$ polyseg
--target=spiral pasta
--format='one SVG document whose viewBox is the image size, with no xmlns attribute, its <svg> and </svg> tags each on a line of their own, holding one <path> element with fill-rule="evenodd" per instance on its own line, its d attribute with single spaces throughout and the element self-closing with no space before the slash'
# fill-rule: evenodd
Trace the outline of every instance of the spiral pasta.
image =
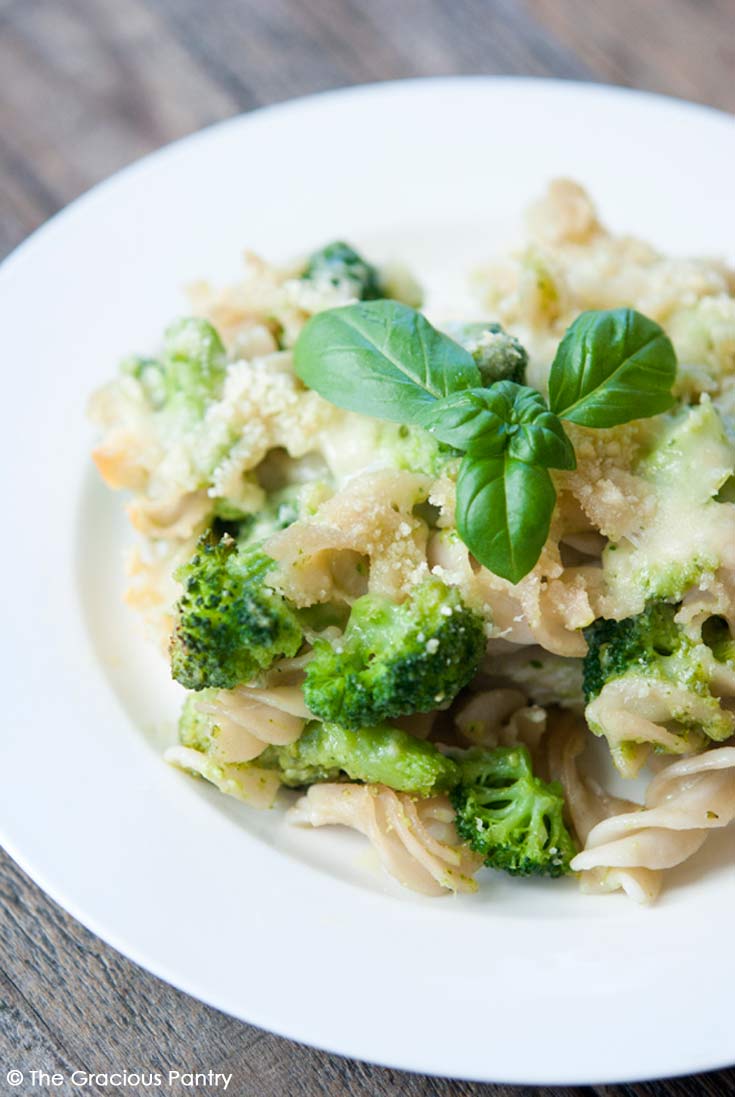
<svg viewBox="0 0 735 1097">
<path fill-rule="evenodd" d="M 359 831 L 369 840 L 385 869 L 405 887 L 429 896 L 437 896 L 449 891 L 472 892 L 478 888 L 474 876 L 482 860 L 459 841 L 454 826 L 454 812 L 447 798 L 440 796 L 417 800 L 383 786 L 326 783 L 311 786 L 306 794 L 289 810 L 290 823 L 309 826 L 342 825 Z"/>
<path fill-rule="evenodd" d="M 155 499 L 139 499 L 129 505 L 128 513 L 132 526 L 147 537 L 155 540 L 178 541 L 185 541 L 197 536 L 207 528 L 213 503 L 205 491 L 200 490 L 179 495 L 167 500 Z"/>
<path fill-rule="evenodd" d="M 285 685 L 272 688 L 257 689 L 241 686 L 231 690 L 220 690 L 196 703 L 199 711 L 211 717 L 213 726 L 212 741 L 208 751 L 214 758 L 227 763 L 245 763 L 257 758 L 269 744 L 286 745 L 296 741 L 301 734 L 310 715 L 299 686 Z"/>
<path fill-rule="evenodd" d="M 676 619 L 693 639 L 698 640 L 702 634 L 702 629 L 707 620 L 714 616 L 722 617 L 727 623 L 732 634 L 735 634 L 735 568 L 721 567 L 713 575 L 709 575 L 700 583 L 684 594 Z"/>
<path fill-rule="evenodd" d="M 384 469 L 355 477 L 331 498 L 321 505 L 314 516 L 294 523 L 267 541 L 266 550 L 280 565 L 273 582 L 297 605 L 304 606 L 338 597 L 349 602 L 366 590 L 400 600 L 411 586 L 428 574 L 426 559 L 427 525 L 412 512 L 415 505 L 427 498 L 430 482 L 427 476 L 402 470 Z M 360 568 L 360 559 L 367 557 L 370 570 Z"/>
<path fill-rule="evenodd" d="M 670 868 L 683 862 L 699 849 L 711 830 L 724 827 L 735 819 L 735 747 L 727 746 L 710 750 L 700 755 L 672 762 L 653 778 L 647 789 L 645 809 L 620 813 L 596 823 L 588 833 L 584 850 L 571 862 L 574 870 L 586 872 L 597 870 L 654 871 Z"/>
<path fill-rule="evenodd" d="M 528 705 L 525 694 L 513 688 L 497 688 L 476 693 L 456 709 L 454 723 L 463 741 L 471 745 L 486 747 L 525 745 L 535 754 L 546 731 L 546 711 L 537 705 Z"/>
<path fill-rule="evenodd" d="M 459 588 L 468 603 L 480 608 L 492 622 L 492 635 L 514 644 L 528 645 L 536 643 L 555 653 L 569 657 L 580 657 L 587 649 L 579 629 L 594 620 L 595 612 L 589 595 L 597 583 L 598 569 L 583 566 L 563 568 L 557 546 L 551 538 L 534 569 L 515 586 L 476 564 L 464 544 L 453 531 L 438 530 L 432 534 L 428 546 L 428 561 L 431 571 Z"/>
<path fill-rule="evenodd" d="M 587 744 L 584 723 L 569 713 L 557 712 L 554 716 L 550 733 L 545 743 L 549 776 L 561 784 L 564 791 L 568 812 L 579 843 L 583 848 L 592 830 L 599 822 L 623 812 L 634 813 L 641 810 L 638 804 L 608 795 L 598 784 L 581 772 L 578 761 Z M 644 866 L 623 867 L 595 866 L 584 869 L 576 859 L 572 864 L 580 873 L 581 890 L 591 893 L 603 893 L 621 889 L 630 897 L 639 902 L 652 902 L 658 894 L 661 886 L 661 873 Z"/>
</svg>

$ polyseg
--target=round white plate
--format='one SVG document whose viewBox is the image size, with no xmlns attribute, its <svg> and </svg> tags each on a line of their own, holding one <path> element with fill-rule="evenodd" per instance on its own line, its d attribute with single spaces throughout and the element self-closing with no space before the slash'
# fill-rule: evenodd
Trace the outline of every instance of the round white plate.
<svg viewBox="0 0 735 1097">
<path fill-rule="evenodd" d="M 4 408 L 2 438 L 6 527 L 2 540 L 4 716 L 0 748 L 0 823 L 7 850 L 67 910 L 125 954 L 175 985 L 240 1018 L 309 1044 L 397 1067 L 472 1079 L 527 1083 L 608 1082 L 713 1068 L 735 1060 L 727 1016 L 735 977 L 731 930 L 735 907 L 732 835 L 717 834 L 694 864 L 674 874 L 658 906 L 639 910 L 623 897 L 584 898 L 572 881 L 542 883 L 487 878 L 477 896 L 429 901 L 400 890 L 376 872 L 359 837 L 346 833 L 288 829 L 280 812 L 256 813 L 162 764 L 160 746 L 171 739 L 178 696 L 162 659 L 146 645 L 133 615 L 120 604 L 125 534 L 122 503 L 97 483 L 87 455 L 94 438 L 83 413 L 89 391 L 111 376 L 121 355 L 150 347 L 169 318 L 184 308 L 180 286 L 205 275 L 219 282 L 237 274 L 240 250 L 248 246 L 278 260 L 341 235 L 381 256 L 404 253 L 438 285 L 445 272 L 496 250 L 526 204 L 554 174 L 573 175 L 591 188 L 607 221 L 680 253 L 734 251 L 735 127 L 726 116 L 687 104 L 609 88 L 530 80 L 472 78 L 398 83 L 326 94 L 236 118 L 147 158 L 90 193 L 29 239 L 0 270 Z"/>
</svg>

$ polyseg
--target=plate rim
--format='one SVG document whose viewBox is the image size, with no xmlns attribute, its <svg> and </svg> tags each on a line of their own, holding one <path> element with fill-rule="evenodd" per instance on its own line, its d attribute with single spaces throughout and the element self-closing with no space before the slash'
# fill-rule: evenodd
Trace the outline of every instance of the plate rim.
<svg viewBox="0 0 735 1097">
<path fill-rule="evenodd" d="M 285 114 L 297 107 L 381 91 L 399 90 L 414 87 L 484 84 L 537 87 L 548 86 L 573 92 L 609 94 L 641 99 L 691 111 L 735 125 L 735 115 L 723 109 L 681 97 L 620 84 L 554 77 L 504 74 L 465 73 L 461 74 L 407 77 L 357 84 L 341 85 L 259 106 L 210 123 L 139 156 L 85 189 L 40 224 L 15 245 L 0 261 L 0 276 L 6 276 L 6 268 L 40 237 L 76 210 L 78 206 L 101 193 L 110 185 L 135 174 L 139 170 L 177 150 L 185 143 L 193 144 L 218 132 L 240 125 L 247 119 Z"/>
</svg>

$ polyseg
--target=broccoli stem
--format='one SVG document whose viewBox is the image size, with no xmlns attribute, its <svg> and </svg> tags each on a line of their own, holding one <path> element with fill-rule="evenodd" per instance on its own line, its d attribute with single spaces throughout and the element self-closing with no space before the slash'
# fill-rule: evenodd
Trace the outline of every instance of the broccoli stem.
<svg viewBox="0 0 735 1097">
<path fill-rule="evenodd" d="M 279 769 L 283 784 L 297 787 L 321 780 L 333 780 L 338 774 L 345 774 L 352 780 L 372 784 L 383 784 L 395 790 L 423 797 L 450 789 L 459 779 L 459 769 L 455 762 L 441 754 L 435 745 L 418 739 L 399 729 L 388 727 L 365 728 L 354 730 L 312 722 L 297 741 L 289 746 L 268 748 L 258 760 L 258 766 Z"/>
</svg>

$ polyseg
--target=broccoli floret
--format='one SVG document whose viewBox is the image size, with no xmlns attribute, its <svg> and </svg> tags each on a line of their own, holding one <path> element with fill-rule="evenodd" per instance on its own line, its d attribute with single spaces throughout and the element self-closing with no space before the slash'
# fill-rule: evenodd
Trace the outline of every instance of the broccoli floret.
<svg viewBox="0 0 735 1097">
<path fill-rule="evenodd" d="M 529 752 L 526 747 L 498 747 L 491 750 L 471 749 L 460 760 L 461 781 L 451 793 L 458 833 L 474 850 L 482 855 L 487 866 L 516 875 L 543 875 L 557 877 L 570 872 L 570 862 L 577 850 L 563 820 L 564 796 L 559 783 L 546 783 L 533 774 Z"/>
<path fill-rule="evenodd" d="M 201 701 L 208 695 L 201 693 L 187 695 L 185 699 L 178 723 L 179 739 L 182 745 L 205 753 L 210 749 L 212 742 L 212 736 L 215 726 L 213 717 L 201 710 Z"/>
<path fill-rule="evenodd" d="M 583 664 L 583 688 L 586 703 L 599 694 L 606 683 L 634 670 L 656 674 L 666 668 L 663 660 L 677 653 L 681 645 L 688 646 L 686 638 L 674 621 L 677 607 L 664 603 L 654 603 L 641 614 L 620 621 L 600 618 L 584 630 L 588 651 Z"/>
<path fill-rule="evenodd" d="M 220 533 L 228 533 L 237 541 L 239 549 L 260 545 L 275 533 L 286 528 L 298 519 L 300 515 L 299 501 L 300 484 L 280 489 L 269 494 L 263 506 L 255 512 L 245 513 L 225 499 L 216 499 L 214 505 L 214 513 L 216 520 L 216 531 Z"/>
<path fill-rule="evenodd" d="M 656 436 L 654 444 L 636 467 L 635 472 L 651 485 L 655 509 L 630 536 L 603 551 L 603 573 L 607 592 L 613 602 L 630 615 L 641 613 L 649 600 L 679 602 L 688 589 L 699 584 L 722 565 L 731 543 L 735 511 L 732 503 L 718 500 L 718 493 L 735 469 L 735 448 L 728 440 L 722 420 L 709 399 L 703 396 L 701 403 L 658 418 L 654 425 Z M 685 538 L 676 534 L 686 529 Z"/>
<path fill-rule="evenodd" d="M 293 523 L 299 516 L 299 485 L 278 490 L 270 494 L 261 508 L 254 512 L 246 512 L 226 498 L 218 497 L 213 500 L 213 515 L 211 528 L 217 539 L 228 533 L 237 543 L 239 549 L 261 546 L 269 537 Z"/>
<path fill-rule="evenodd" d="M 609 737 L 615 764 L 626 775 L 634 775 L 645 759 L 645 744 L 655 744 L 658 750 L 680 753 L 705 745 L 706 738 L 720 742 L 735 732 L 735 716 L 722 708 L 712 688 L 717 669 L 716 657 L 706 643 L 690 636 L 675 620 L 679 606 L 656 602 L 648 606 L 643 613 L 619 621 L 599 619 L 583 631 L 588 644 L 583 677 L 587 721 L 593 733 Z M 636 722 L 629 735 L 628 711 L 633 714 Z"/>
<path fill-rule="evenodd" d="M 204 420 L 208 407 L 221 397 L 227 370 L 227 358 L 221 339 L 212 325 L 201 318 L 184 317 L 171 324 L 165 332 L 160 358 L 129 358 L 121 364 L 121 373 L 137 379 L 154 415 L 157 434 L 165 450 L 182 447 L 186 450 L 192 473 L 199 475 L 201 488 L 208 483 L 212 470 L 226 453 L 233 440 L 222 427 L 218 430 Z"/>
<path fill-rule="evenodd" d="M 326 283 L 336 286 L 347 286 L 351 295 L 360 300 L 373 300 L 383 297 L 378 271 L 347 244 L 340 241 L 336 241 L 315 252 L 309 258 L 301 279 L 322 283 Z"/>
<path fill-rule="evenodd" d="M 185 408 L 201 416 L 209 402 L 220 396 L 227 366 L 225 349 L 217 332 L 208 321 L 193 317 L 184 317 L 173 322 L 165 331 L 161 358 L 134 357 L 126 360 L 120 366 L 122 373 L 135 377 L 140 383 L 154 411 L 172 406 L 179 411 Z"/>
<path fill-rule="evenodd" d="M 257 547 L 239 549 L 234 539 L 226 534 L 219 541 L 209 532 L 200 539 L 195 557 L 176 571 L 176 578 L 184 585 L 184 592 L 178 603 L 170 650 L 172 676 L 189 689 L 198 690 L 208 687 L 228 689 L 249 681 L 261 670 L 267 669 L 279 656 L 294 656 L 302 643 L 302 631 L 295 614 L 283 597 L 266 585 L 265 578 L 274 562 Z"/>
<path fill-rule="evenodd" d="M 160 354 L 156 358 L 132 357 L 121 363 L 122 382 L 111 389 L 146 404 L 150 413 L 152 438 L 161 452 L 159 463 L 164 479 L 172 478 L 178 491 L 202 489 L 211 486 L 213 473 L 237 440 L 237 434 L 225 416 L 213 417 L 207 413 L 223 396 L 228 367 L 227 353 L 218 333 L 208 321 L 194 317 L 183 317 L 171 324 L 165 332 Z M 138 393 L 130 383 L 131 377 L 137 383 Z"/>
<path fill-rule="evenodd" d="M 482 322 L 457 325 L 449 330 L 449 334 L 471 354 L 480 371 L 483 385 L 487 386 L 501 380 L 506 380 L 525 385 L 528 354 L 517 338 L 504 330 L 501 325 L 495 322 Z"/>
<path fill-rule="evenodd" d="M 301 787 L 321 782 L 346 779 L 374 784 L 383 784 L 396 790 L 424 797 L 452 789 L 459 779 L 459 768 L 456 762 L 442 754 L 435 746 L 396 728 L 380 727 L 352 730 L 312 721 L 296 742 L 286 746 L 268 746 L 251 764 L 259 768 L 276 771 L 281 783 L 289 787 Z M 179 722 L 179 738 L 182 745 L 210 755 L 219 732 L 215 716 L 202 710 L 201 701 L 209 696 L 200 693 L 186 697 Z"/>
<path fill-rule="evenodd" d="M 205 320 L 193 317 L 184 317 L 173 322 L 167 329 L 164 336 L 163 357 L 163 368 L 168 400 L 184 400 L 191 406 L 202 412 L 208 403 L 220 395 L 227 367 L 225 349 L 217 332 L 211 324 Z"/>
<path fill-rule="evenodd" d="M 439 752 L 435 746 L 398 729 L 389 727 L 362 728 L 355 730 L 312 722 L 296 742 L 288 746 L 269 746 L 256 762 L 260 767 L 277 769 L 283 783 L 293 788 L 346 775 L 352 780 L 373 784 L 383 784 L 395 790 L 425 796 L 449 789 L 455 785 L 460 775 L 457 764 Z"/>
<path fill-rule="evenodd" d="M 708 693 L 707 676 L 701 665 L 702 658 L 707 658 L 708 647 L 691 638 L 674 620 L 679 606 L 655 602 L 639 615 L 618 621 L 600 618 L 583 631 L 588 645 L 588 652 L 584 660 L 583 683 L 585 698 L 588 702 L 598 695 L 607 682 L 635 673 L 667 680 L 702 694 Z"/>
<path fill-rule="evenodd" d="M 350 728 L 370 727 L 401 715 L 431 711 L 451 701 L 475 674 L 485 649 L 484 626 L 480 616 L 465 606 L 458 592 L 433 577 L 419 585 L 401 606 L 371 593 L 355 601 L 345 633 L 334 645 L 325 639 L 314 643 L 314 655 L 307 667 L 304 694 L 307 706 L 318 718 Z"/>
</svg>

